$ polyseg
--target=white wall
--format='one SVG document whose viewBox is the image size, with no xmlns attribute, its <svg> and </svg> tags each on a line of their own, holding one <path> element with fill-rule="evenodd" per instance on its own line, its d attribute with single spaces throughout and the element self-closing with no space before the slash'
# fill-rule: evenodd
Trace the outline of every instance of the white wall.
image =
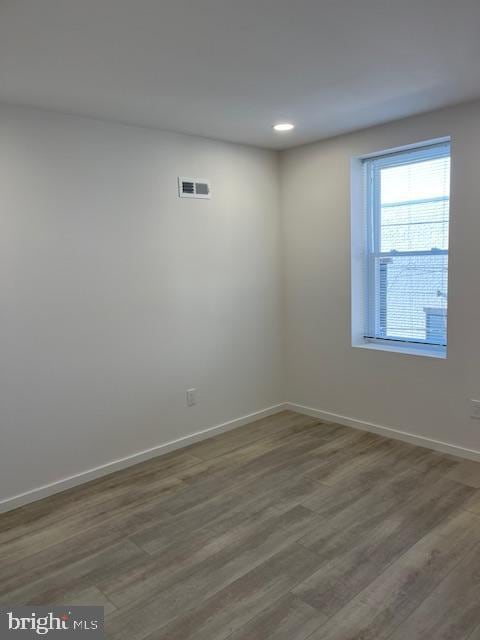
<svg viewBox="0 0 480 640">
<path fill-rule="evenodd" d="M 287 393 L 290 402 L 393 428 L 480 451 L 480 422 L 469 418 L 469 398 L 480 398 L 480 250 L 480 102 L 424 115 L 287 151 L 282 154 L 281 179 L 285 260 L 285 281 Z M 452 139 L 452 172 L 448 344 L 448 358 L 444 360 L 361 349 L 351 347 L 350 284 L 350 165 L 352 157 L 449 135 Z"/>
<path fill-rule="evenodd" d="M 282 345 L 277 156 L 269 151 L 53 113 L 0 106 L 0 429 L 0 500 L 278 403 L 283 399 L 281 368 Z M 202 201 L 177 198 L 177 175 L 211 178 L 213 199 Z M 194 408 L 186 408 L 185 389 L 196 386 L 200 400 Z"/>
<path fill-rule="evenodd" d="M 309 407 L 410 432 L 480 451 L 480 422 L 469 419 L 469 398 L 480 398 L 480 313 L 478 243 L 480 236 L 480 102 L 428 114 L 283 152 L 279 171 L 275 153 L 203 139 L 29 109 L 0 106 L 0 501 L 21 493 L 288 400 Z M 350 299 L 350 163 L 353 156 L 451 135 L 453 172 L 451 209 L 448 359 L 444 360 L 351 348 Z M 176 194 L 177 175 L 203 176 L 212 180 L 213 196 L 211 201 L 180 200 Z M 196 386 L 200 400 L 194 408 L 186 408 L 185 389 Z M 283 208 L 280 226 L 279 194 Z"/>
</svg>

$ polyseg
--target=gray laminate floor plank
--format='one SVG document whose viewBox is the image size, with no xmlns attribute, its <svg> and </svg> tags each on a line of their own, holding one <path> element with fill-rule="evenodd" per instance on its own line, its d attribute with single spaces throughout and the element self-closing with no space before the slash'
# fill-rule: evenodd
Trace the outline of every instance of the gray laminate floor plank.
<svg viewBox="0 0 480 640">
<path fill-rule="evenodd" d="M 300 536 L 304 528 L 318 524 L 318 517 L 302 507 L 289 513 L 281 514 L 264 503 L 263 508 L 259 508 L 255 511 L 236 511 L 237 518 L 222 518 L 217 530 L 210 525 L 202 529 L 180 533 L 158 551 L 148 543 L 146 547 L 148 558 L 141 558 L 137 566 L 133 566 L 131 571 L 96 583 L 118 606 L 125 605 L 165 589 L 169 585 L 176 584 L 195 572 L 193 580 L 197 580 L 202 571 L 217 583 L 225 577 L 231 578 L 235 571 L 241 571 L 248 567 L 248 563 L 271 553 Z"/>
<path fill-rule="evenodd" d="M 390 640 L 423 640 L 427 638 L 433 638 L 437 640 L 467 640 L 478 629 L 479 619 L 480 585 L 480 545 L 476 545 L 457 566 L 420 605 L 403 624 L 398 627 L 393 634 L 389 636 Z"/>
<path fill-rule="evenodd" d="M 321 568 L 305 582 L 295 588 L 294 592 L 311 605 L 330 616 L 335 614 L 363 589 L 379 576 L 393 562 L 443 520 L 451 515 L 467 502 L 471 494 L 471 488 L 442 480 L 422 492 L 404 506 L 381 515 L 365 519 L 361 523 L 330 539 L 328 547 L 317 540 L 309 544 L 310 534 L 300 541 L 316 553 L 326 562 Z"/>
<path fill-rule="evenodd" d="M 264 564 L 274 555 L 291 546 L 300 536 L 303 530 L 318 525 L 318 516 L 301 506 L 269 519 L 260 526 L 256 525 L 253 531 L 246 530 L 238 534 L 235 530 L 230 537 L 230 543 L 179 576 L 174 574 L 159 585 L 147 584 L 147 588 L 140 594 L 137 600 L 133 600 L 110 620 L 109 630 L 116 636 L 128 632 L 133 640 L 141 639 L 132 628 L 141 629 L 149 619 L 153 627 L 157 627 L 180 615 L 184 615 L 189 609 L 225 588 L 243 575 Z M 109 597 L 115 604 L 119 602 L 112 591 L 105 590 Z M 315 556 L 309 552 L 310 558 Z"/>
<path fill-rule="evenodd" d="M 325 616 L 320 612 L 307 604 L 290 592 L 277 600 L 270 606 L 265 609 L 243 626 L 229 636 L 229 640 L 292 640 L 307 640 L 326 620 Z"/>
<path fill-rule="evenodd" d="M 198 606 L 182 615 L 178 616 L 165 626 L 153 631 L 146 637 L 150 640 L 171 640 L 175 639 L 190 640 L 223 640 L 239 629 L 256 615 L 275 602 L 280 597 L 288 592 L 291 585 L 296 583 L 311 572 L 315 568 L 316 559 L 314 554 L 296 544 L 279 553 L 236 580 Z"/>
<path fill-rule="evenodd" d="M 464 511 L 459 511 L 435 527 L 391 565 L 326 623 L 317 633 L 312 635 L 311 640 L 355 640 L 360 637 L 364 640 L 385 640 L 399 626 L 460 562 L 466 555 L 480 543 L 480 518 Z"/>
</svg>

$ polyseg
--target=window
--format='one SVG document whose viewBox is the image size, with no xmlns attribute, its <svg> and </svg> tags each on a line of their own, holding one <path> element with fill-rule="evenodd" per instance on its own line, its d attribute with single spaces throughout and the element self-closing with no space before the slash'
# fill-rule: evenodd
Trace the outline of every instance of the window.
<svg viewBox="0 0 480 640">
<path fill-rule="evenodd" d="M 366 237 L 364 301 L 364 342 L 404 349 L 413 349 L 445 355 L 447 343 L 448 247 L 450 186 L 450 143 L 441 143 L 378 156 L 362 160 L 365 171 L 365 233 Z"/>
</svg>

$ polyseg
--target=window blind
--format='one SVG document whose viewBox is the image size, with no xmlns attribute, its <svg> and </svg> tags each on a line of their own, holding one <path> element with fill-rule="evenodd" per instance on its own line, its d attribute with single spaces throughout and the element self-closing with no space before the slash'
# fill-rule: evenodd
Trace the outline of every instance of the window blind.
<svg viewBox="0 0 480 640">
<path fill-rule="evenodd" d="M 366 184 L 366 245 L 365 327 L 364 336 L 366 340 L 435 347 L 445 350 L 447 342 L 448 250 L 450 190 L 450 143 L 443 143 L 375 157 L 364 160 Z"/>
</svg>

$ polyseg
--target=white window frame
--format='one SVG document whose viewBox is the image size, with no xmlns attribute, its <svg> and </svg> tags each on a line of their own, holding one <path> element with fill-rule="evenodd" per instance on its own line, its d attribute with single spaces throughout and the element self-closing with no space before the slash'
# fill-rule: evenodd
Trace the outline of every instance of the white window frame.
<svg viewBox="0 0 480 640">
<path fill-rule="evenodd" d="M 376 185 L 380 178 L 380 170 L 386 167 L 398 166 L 451 155 L 450 138 L 445 138 L 440 140 L 420 144 L 397 150 L 371 155 L 357 159 L 360 163 L 359 167 L 364 173 L 363 195 L 361 206 L 363 210 L 364 247 L 362 251 L 364 264 L 363 300 L 364 304 L 361 321 L 362 326 L 361 330 L 352 327 L 353 342 L 353 346 L 418 355 L 446 358 L 447 354 L 448 336 L 445 345 L 434 345 L 425 341 L 378 337 L 381 332 L 378 325 L 379 319 L 376 309 L 379 283 L 374 265 L 377 259 L 387 260 L 397 256 L 449 255 L 448 249 L 434 249 L 423 251 L 402 251 L 380 252 L 380 227 L 381 213 L 379 197 L 380 193 Z M 352 248 L 355 252 L 354 237 L 352 232 Z M 352 202 L 356 199 L 352 191 Z M 352 207 L 352 217 L 356 213 Z M 357 296 L 352 296 L 352 305 L 354 300 Z M 354 322 L 354 313 L 351 320 Z M 352 165 L 353 171 L 356 165 Z M 354 226 L 352 219 L 352 231 Z"/>
</svg>

